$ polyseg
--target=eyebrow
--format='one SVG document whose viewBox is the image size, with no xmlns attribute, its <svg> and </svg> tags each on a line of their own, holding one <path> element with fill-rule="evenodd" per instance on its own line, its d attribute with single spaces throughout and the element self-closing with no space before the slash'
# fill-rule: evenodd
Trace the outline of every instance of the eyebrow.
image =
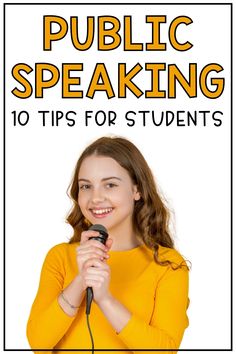
<svg viewBox="0 0 236 354">
<path fill-rule="evenodd" d="M 110 177 L 102 178 L 102 181 L 106 181 L 112 179 L 116 179 L 120 181 L 123 180 L 121 178 L 113 176 Z M 79 180 L 78 178 L 78 182 L 83 182 L 81 181 L 86 182 L 90 182 L 90 180 L 84 178 L 80 178 Z"/>
</svg>

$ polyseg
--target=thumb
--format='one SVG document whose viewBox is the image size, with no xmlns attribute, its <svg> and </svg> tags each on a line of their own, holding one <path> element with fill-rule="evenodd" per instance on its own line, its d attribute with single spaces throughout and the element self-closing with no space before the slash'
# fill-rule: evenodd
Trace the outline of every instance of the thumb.
<svg viewBox="0 0 236 354">
<path fill-rule="evenodd" d="M 106 242 L 106 246 L 108 249 L 109 251 L 111 247 L 113 242 L 113 239 L 109 238 L 108 239 Z"/>
</svg>

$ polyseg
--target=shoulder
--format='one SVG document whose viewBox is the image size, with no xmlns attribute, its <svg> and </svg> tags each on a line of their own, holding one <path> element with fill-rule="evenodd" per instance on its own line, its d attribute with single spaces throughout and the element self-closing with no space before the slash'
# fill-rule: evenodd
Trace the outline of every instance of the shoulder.
<svg viewBox="0 0 236 354">
<path fill-rule="evenodd" d="M 181 292 L 188 291 L 189 277 L 189 268 L 184 258 L 178 250 L 164 247 L 163 246 L 159 246 L 158 260 L 163 261 L 168 261 L 172 264 L 168 265 L 160 265 L 156 263 L 156 270 L 158 287 L 164 289 L 178 289 L 178 292 L 183 291 Z"/>
<path fill-rule="evenodd" d="M 179 251 L 173 248 L 170 248 L 159 245 L 158 252 L 158 260 L 161 262 L 169 261 L 170 262 L 174 265 L 178 266 L 181 265 L 187 265 L 185 260 L 184 258 Z M 158 266 L 159 266 L 157 262 L 154 261 L 154 253 L 151 249 L 144 245 L 143 246 L 143 250 L 145 253 L 146 257 L 148 257 L 150 261 Z"/>
<path fill-rule="evenodd" d="M 171 248 L 164 247 L 159 245 L 158 255 L 160 260 L 163 261 L 169 261 L 175 265 L 186 265 L 186 262 L 182 255 L 181 256 L 180 252 L 175 249 Z"/>
<path fill-rule="evenodd" d="M 55 262 L 58 261 L 63 260 L 69 256 L 70 256 L 71 253 L 75 252 L 76 246 L 77 248 L 77 243 L 70 244 L 65 242 L 63 243 L 61 243 L 54 246 L 49 250 L 46 256 L 46 261 L 50 261 L 54 260 Z"/>
</svg>

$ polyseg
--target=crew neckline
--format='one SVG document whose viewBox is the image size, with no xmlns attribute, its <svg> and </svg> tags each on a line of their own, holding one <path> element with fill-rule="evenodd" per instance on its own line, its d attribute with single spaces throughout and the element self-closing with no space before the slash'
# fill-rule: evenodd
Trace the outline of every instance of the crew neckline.
<svg viewBox="0 0 236 354">
<path fill-rule="evenodd" d="M 125 254 L 134 252 L 139 250 L 143 248 L 144 247 L 146 246 L 144 244 L 140 244 L 142 245 L 139 245 L 133 248 L 125 250 L 109 250 L 109 253 L 116 254 L 118 254 L 125 253 Z"/>
</svg>

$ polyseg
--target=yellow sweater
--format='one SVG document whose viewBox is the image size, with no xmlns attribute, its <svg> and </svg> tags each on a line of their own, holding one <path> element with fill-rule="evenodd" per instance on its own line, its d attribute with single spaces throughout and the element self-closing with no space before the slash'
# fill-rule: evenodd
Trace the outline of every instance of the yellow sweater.
<svg viewBox="0 0 236 354">
<path fill-rule="evenodd" d="M 130 353 L 125 349 L 170 349 L 169 353 L 179 347 L 184 331 L 188 324 L 188 319 L 186 312 L 188 305 L 188 272 L 185 267 L 174 271 L 169 267 L 158 265 L 153 259 L 153 252 L 143 245 L 127 251 L 109 251 L 110 257 L 108 263 L 111 269 L 111 275 L 110 290 L 113 296 L 123 304 L 132 314 L 131 318 L 118 335 L 105 317 L 97 305 L 93 301 L 90 316 L 90 324 L 94 339 L 95 349 L 123 349 L 122 353 Z M 64 313 L 58 303 L 57 298 L 61 291 L 68 286 L 78 272 L 75 249 L 79 243 L 70 244 L 64 243 L 52 248 L 48 253 L 43 265 L 38 292 L 32 307 L 27 327 L 27 334 L 30 345 L 33 350 L 40 349 L 63 349 L 91 349 L 91 342 L 86 322 L 85 307 L 85 298 L 76 316 L 70 317 Z M 180 263 L 184 260 L 176 250 L 160 247 L 159 254 L 162 258 L 168 259 L 176 263 Z"/>
</svg>

